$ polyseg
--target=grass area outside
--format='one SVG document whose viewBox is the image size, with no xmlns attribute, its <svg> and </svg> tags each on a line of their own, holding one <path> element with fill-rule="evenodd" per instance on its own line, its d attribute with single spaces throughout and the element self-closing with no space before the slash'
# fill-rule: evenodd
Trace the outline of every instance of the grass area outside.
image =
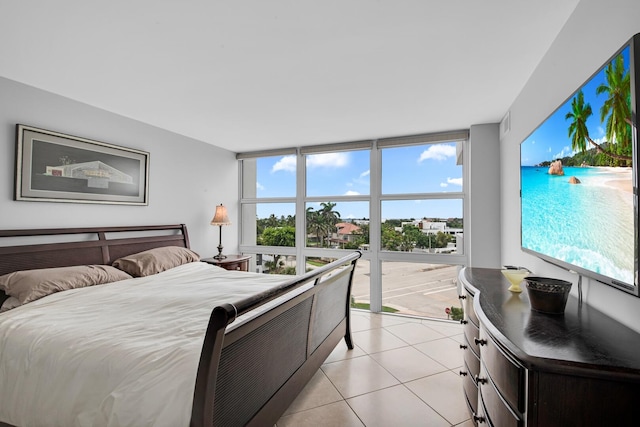
<svg viewBox="0 0 640 427">
<path fill-rule="evenodd" d="M 352 302 L 351 305 L 352 308 L 367 310 L 370 310 L 370 304 L 366 303 L 358 303 Z M 393 313 L 399 311 L 395 309 L 390 307 L 384 306 L 382 308 L 382 312 Z"/>
</svg>

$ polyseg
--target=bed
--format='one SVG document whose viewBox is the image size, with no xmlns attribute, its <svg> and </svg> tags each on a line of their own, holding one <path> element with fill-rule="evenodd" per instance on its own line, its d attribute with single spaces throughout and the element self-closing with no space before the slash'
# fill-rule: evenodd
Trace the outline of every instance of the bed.
<svg viewBox="0 0 640 427">
<path fill-rule="evenodd" d="M 355 251 L 334 262 L 299 276 L 280 276 L 227 271 L 203 262 L 186 262 L 143 277 L 123 278 L 106 284 L 56 292 L 0 314 L 0 426 L 54 425 L 211 426 L 273 426 L 341 340 L 352 350 L 349 320 L 349 298 L 355 267 L 361 253 Z M 83 266 L 100 268 L 153 251 L 188 252 L 189 240 L 186 225 L 175 225 L 16 230 L 0 230 L 0 277 L 15 272 L 30 274 L 38 269 Z M 10 293 L 0 290 L 0 306 L 7 302 Z M 99 402 L 100 409 L 91 409 L 92 402 Z"/>
</svg>

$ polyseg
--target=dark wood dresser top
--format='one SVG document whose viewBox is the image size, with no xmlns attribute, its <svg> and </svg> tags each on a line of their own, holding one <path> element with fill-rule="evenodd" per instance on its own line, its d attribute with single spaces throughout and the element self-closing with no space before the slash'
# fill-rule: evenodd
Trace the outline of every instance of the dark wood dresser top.
<svg viewBox="0 0 640 427">
<path fill-rule="evenodd" d="M 466 267 L 462 270 L 460 276 L 464 287 L 474 295 L 474 307 L 481 322 L 493 336 L 527 367 L 552 371 L 578 371 L 596 376 L 623 376 L 635 382 L 640 380 L 640 334 L 585 303 L 580 305 L 577 298 L 570 295 L 564 315 L 551 315 L 531 311 L 527 291 L 524 285 L 522 293 L 513 293 L 507 290 L 509 283 L 499 269 L 475 268 Z"/>
</svg>

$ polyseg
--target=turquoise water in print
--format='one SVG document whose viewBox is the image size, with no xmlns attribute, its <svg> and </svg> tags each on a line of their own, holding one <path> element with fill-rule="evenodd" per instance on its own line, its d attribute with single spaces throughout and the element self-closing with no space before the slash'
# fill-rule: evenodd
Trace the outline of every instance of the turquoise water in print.
<svg viewBox="0 0 640 427">
<path fill-rule="evenodd" d="M 625 179 L 631 182 L 631 168 L 618 168 L 564 167 L 565 176 L 549 175 L 547 167 L 523 166 L 521 170 L 522 206 L 522 246 L 529 249 L 630 284 L 634 284 L 634 214 L 632 193 L 611 186 L 611 181 Z M 581 184 L 569 184 L 568 180 L 573 175 L 580 180 Z"/>
</svg>

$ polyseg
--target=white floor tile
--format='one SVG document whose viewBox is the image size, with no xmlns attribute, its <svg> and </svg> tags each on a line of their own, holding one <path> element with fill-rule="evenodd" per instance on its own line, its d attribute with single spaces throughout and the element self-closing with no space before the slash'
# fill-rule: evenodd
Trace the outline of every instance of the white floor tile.
<svg viewBox="0 0 640 427">
<path fill-rule="evenodd" d="M 362 357 L 354 358 L 323 365 L 321 368 L 332 383 L 344 398 L 348 398 L 367 393 L 398 384 L 400 382 L 368 355 Z"/>
<path fill-rule="evenodd" d="M 463 353 L 460 347 L 460 342 L 453 338 L 443 338 L 441 339 L 435 340 L 415 345 L 415 348 L 450 369 L 455 369 L 463 365 Z"/>
<path fill-rule="evenodd" d="M 449 423 L 415 395 L 402 385 L 395 386 L 349 399 L 346 401 L 367 427 L 378 427 L 399 426 L 408 427 L 415 426 L 450 427 Z"/>
<path fill-rule="evenodd" d="M 459 347 L 463 339 L 462 327 L 455 323 L 380 314 L 363 311 L 352 311 L 352 332 L 355 348 L 349 351 L 342 340 L 322 367 L 277 423 L 277 427 L 343 426 L 347 427 L 406 426 L 436 426 L 474 427 L 464 400 L 461 380 L 454 370 L 462 366 L 462 352 Z"/>
<path fill-rule="evenodd" d="M 451 371 L 447 371 L 442 373 L 405 383 L 405 386 L 412 391 L 449 422 L 454 425 L 462 422 L 469 418 L 469 413 L 466 404 L 463 392 L 462 381 L 459 375 Z"/>
<path fill-rule="evenodd" d="M 421 323 L 404 323 L 406 324 L 394 325 L 389 327 L 385 327 L 385 330 L 390 332 L 409 344 L 414 345 L 445 337 L 445 336 L 433 329 Z"/>
<path fill-rule="evenodd" d="M 344 400 L 341 395 L 326 376 L 322 370 L 318 371 L 290 406 L 284 415 L 286 415 L 314 408 Z"/>
<path fill-rule="evenodd" d="M 390 332 L 383 328 L 384 329 L 374 329 L 352 333 L 352 336 L 354 344 L 361 348 L 368 354 L 408 346 L 409 344 Z"/>
<path fill-rule="evenodd" d="M 341 401 L 335 403 L 284 416 L 276 423 L 276 427 L 334 427 L 338 426 L 343 427 L 363 427 L 364 425 L 345 401 Z"/>
<path fill-rule="evenodd" d="M 341 340 L 340 342 L 328 357 L 325 361 L 325 363 L 329 363 L 337 361 L 366 355 L 365 351 L 355 344 L 354 345 L 354 349 L 349 350 L 344 340 Z"/>
<path fill-rule="evenodd" d="M 402 347 L 404 348 L 394 349 L 372 354 L 371 357 L 375 360 L 401 382 L 405 382 L 414 380 L 438 373 L 447 371 L 447 368 L 413 347 Z"/>
</svg>

